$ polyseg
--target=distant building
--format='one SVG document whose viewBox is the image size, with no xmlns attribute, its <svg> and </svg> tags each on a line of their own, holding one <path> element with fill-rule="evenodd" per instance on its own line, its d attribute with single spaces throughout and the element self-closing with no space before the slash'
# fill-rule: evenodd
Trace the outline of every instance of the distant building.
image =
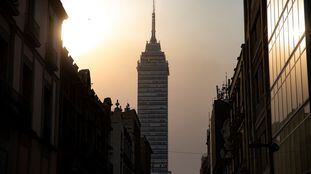
<svg viewBox="0 0 311 174">
<path fill-rule="evenodd" d="M 142 54 L 137 66 L 138 76 L 138 112 L 142 125 L 142 135 L 145 135 L 150 143 L 153 151 L 151 163 L 152 173 L 157 174 L 168 173 L 168 83 L 169 67 L 164 52 L 161 51 L 161 45 L 157 40 L 155 34 L 155 11 L 153 11 L 152 18 L 152 35 L 149 43 L 147 42 L 145 51 Z"/>
<path fill-rule="evenodd" d="M 140 145 L 141 131 L 141 126 L 136 110 L 132 109 L 129 108 L 129 106 L 128 104 L 123 113 L 123 120 L 125 128 L 127 129 L 131 137 L 133 142 L 132 146 L 133 154 L 134 170 L 136 174 L 140 174 L 141 166 L 141 158 L 140 160 L 141 154 L 140 156 L 141 149 Z"/>
<path fill-rule="evenodd" d="M 117 101 L 115 110 L 111 116 L 112 126 L 111 137 L 111 141 L 110 141 L 112 148 L 110 152 L 110 160 L 113 164 L 114 168 L 114 174 L 150 174 L 151 170 L 151 158 L 152 150 L 148 141 L 145 137 L 141 137 L 140 127 L 140 123 L 137 115 L 135 110 L 129 108 L 129 103 L 123 112 L 121 107 L 118 101 Z"/>
<path fill-rule="evenodd" d="M 58 122 L 59 106 L 59 81 L 60 77 L 59 70 L 59 64 L 62 45 L 60 34 L 62 22 L 68 17 L 62 5 L 59 0 L 42 0 L 38 1 L 26 0 L 1 0 L 0 3 L 0 108 L 0 173 L 3 174 L 29 173 L 34 174 L 43 173 L 56 174 L 58 150 L 59 126 Z"/>
<path fill-rule="evenodd" d="M 111 119 L 112 129 L 110 138 L 111 140 L 111 144 L 112 148 L 110 152 L 110 159 L 113 165 L 113 174 L 133 174 L 135 173 L 134 166 L 134 158 L 133 145 L 134 141 L 132 141 L 132 136 L 131 138 L 130 134 L 124 124 L 123 115 L 122 109 L 119 107 L 119 103 L 117 102 L 116 106 L 117 106 L 114 110 L 113 114 L 111 115 Z"/>
</svg>

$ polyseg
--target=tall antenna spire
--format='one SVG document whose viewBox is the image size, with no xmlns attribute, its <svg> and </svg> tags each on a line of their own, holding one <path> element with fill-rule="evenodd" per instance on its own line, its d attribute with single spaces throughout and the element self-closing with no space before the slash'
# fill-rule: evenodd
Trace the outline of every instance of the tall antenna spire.
<svg viewBox="0 0 311 174">
<path fill-rule="evenodd" d="M 153 0 L 153 6 L 152 21 L 152 35 L 150 41 L 152 43 L 157 43 L 156 35 L 156 31 L 155 27 L 156 23 L 155 18 L 155 0 Z"/>
</svg>

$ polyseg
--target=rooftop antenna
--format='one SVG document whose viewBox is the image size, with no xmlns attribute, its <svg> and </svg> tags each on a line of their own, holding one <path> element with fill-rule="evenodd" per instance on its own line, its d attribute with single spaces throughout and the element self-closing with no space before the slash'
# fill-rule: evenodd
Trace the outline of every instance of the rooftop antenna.
<svg viewBox="0 0 311 174">
<path fill-rule="evenodd" d="M 157 42 L 156 37 L 156 28 L 155 24 L 156 26 L 155 13 L 155 0 L 153 0 L 153 6 L 152 21 L 152 35 L 150 41 L 150 43 L 156 43 Z"/>
</svg>

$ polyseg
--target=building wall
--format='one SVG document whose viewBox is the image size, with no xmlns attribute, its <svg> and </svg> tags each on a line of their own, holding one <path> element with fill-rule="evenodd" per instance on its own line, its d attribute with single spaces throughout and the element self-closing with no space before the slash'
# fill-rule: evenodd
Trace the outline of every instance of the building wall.
<svg viewBox="0 0 311 174">
<path fill-rule="evenodd" d="M 121 158 L 122 156 L 122 142 L 124 134 L 123 131 L 123 127 L 122 120 L 121 116 L 122 112 L 115 111 L 111 116 L 111 120 L 112 128 L 110 139 L 111 137 L 111 145 L 113 148 L 111 154 L 111 161 L 113 165 L 113 173 L 116 174 L 121 174 L 122 172 L 122 168 L 123 162 Z"/>
<path fill-rule="evenodd" d="M 311 146 L 310 135 L 310 126 L 311 124 L 309 94 L 309 81 L 308 65 L 310 61 L 310 55 L 306 49 L 309 45 L 306 40 L 306 14 L 305 9 L 310 10 L 306 5 L 304 0 L 282 1 L 268 0 L 267 5 L 268 33 L 270 81 L 271 97 L 272 129 L 273 140 L 279 144 L 280 150 L 273 154 L 275 167 L 274 169 L 275 173 L 306 173 L 311 171 L 311 166 L 309 162 L 311 154 L 310 150 Z"/>
<path fill-rule="evenodd" d="M 257 0 L 244 0 L 245 41 L 248 51 L 249 63 L 250 95 L 250 104 L 251 102 L 250 111 L 251 114 L 250 119 L 249 130 L 250 128 L 249 137 L 250 144 L 271 144 L 272 141 L 271 136 L 271 117 L 270 104 L 269 69 L 267 29 L 267 5 L 266 0 L 261 1 Z M 250 148 L 250 173 L 271 173 L 273 169 L 272 158 L 272 151 L 266 147 L 258 147 L 254 148 Z"/>
<path fill-rule="evenodd" d="M 113 165 L 113 173 L 116 174 L 134 174 L 135 170 L 134 165 L 134 158 L 133 144 L 136 144 L 135 143 L 132 139 L 129 132 L 125 126 L 124 123 L 123 117 L 123 113 L 121 109 L 117 107 L 111 116 L 112 126 L 111 136 L 111 140 L 112 152 L 111 161 Z"/>
<path fill-rule="evenodd" d="M 139 174 L 141 171 L 141 158 L 140 160 L 141 154 L 140 140 L 141 134 L 141 125 L 139 119 L 135 110 L 134 109 L 126 108 L 124 112 L 123 113 L 123 120 L 125 128 L 127 129 L 132 140 L 132 148 L 133 154 L 132 158 L 134 165 L 134 170 L 136 174 Z"/>
<path fill-rule="evenodd" d="M 137 115 L 135 110 L 129 108 L 128 104 L 124 111 L 119 107 L 119 103 L 117 101 L 116 107 L 111 117 L 112 124 L 111 139 L 111 147 L 112 145 L 111 154 L 111 160 L 114 166 L 114 174 L 128 174 L 132 173 L 139 174 L 146 174 L 150 173 L 151 159 L 151 155 L 152 151 L 149 143 L 145 137 L 141 137 L 140 127 L 140 123 Z"/>
<path fill-rule="evenodd" d="M 1 155 L 0 160 L 1 165 L 0 169 L 1 173 L 49 173 L 54 174 L 56 166 L 57 145 L 58 134 L 57 130 L 58 126 L 55 121 L 57 121 L 58 107 L 57 97 L 60 92 L 56 89 L 59 85 L 59 77 L 57 71 L 60 65 L 49 61 L 51 60 L 58 61 L 60 57 L 56 53 L 48 57 L 46 49 L 51 47 L 45 43 L 54 42 L 54 51 L 59 53 L 62 43 L 59 37 L 52 37 L 46 34 L 51 29 L 48 16 L 55 18 L 53 25 L 53 33 L 60 33 L 61 24 L 66 15 L 61 3 L 57 0 L 51 1 L 46 0 L 36 1 L 19 0 L 15 5 L 13 1 L 1 1 L 0 6 L 1 10 L 0 15 L 0 42 L 1 46 L 0 55 L 1 68 L 0 72 L 1 94 L 1 116 L 3 116 L 1 122 L 0 149 Z M 49 97 L 44 93 L 48 85 L 50 89 Z M 50 69 L 52 64 L 55 69 Z M 34 8 L 30 9 L 31 4 Z"/>
</svg>

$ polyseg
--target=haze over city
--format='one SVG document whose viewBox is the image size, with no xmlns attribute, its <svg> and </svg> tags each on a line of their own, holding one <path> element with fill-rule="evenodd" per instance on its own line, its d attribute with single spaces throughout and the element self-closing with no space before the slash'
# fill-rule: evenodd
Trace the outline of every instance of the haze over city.
<svg viewBox="0 0 311 174">
<path fill-rule="evenodd" d="M 180 174 L 199 173 L 201 157 L 206 150 L 206 130 L 209 124 L 209 118 L 212 107 L 212 102 L 216 95 L 216 85 L 222 85 L 226 80 L 226 74 L 230 78 L 240 52 L 240 46 L 243 41 L 243 2 L 227 0 L 172 0 L 168 1 L 156 0 L 156 35 L 169 62 L 170 71 L 169 82 L 169 115 L 169 169 L 174 173 Z M 132 108 L 137 108 L 137 73 L 136 66 L 141 53 L 144 49 L 146 41 L 151 38 L 151 22 L 152 0 L 62 0 L 69 17 L 64 23 L 62 35 L 65 46 L 81 70 L 87 68 L 91 70 L 92 86 L 101 99 L 107 96 L 112 98 L 114 104 L 118 98 L 123 108 L 128 102 Z"/>
<path fill-rule="evenodd" d="M 311 174 L 311 31 L 311 1 L 306 0 L 103 0 L 0 0 L 0 174 Z"/>
</svg>

